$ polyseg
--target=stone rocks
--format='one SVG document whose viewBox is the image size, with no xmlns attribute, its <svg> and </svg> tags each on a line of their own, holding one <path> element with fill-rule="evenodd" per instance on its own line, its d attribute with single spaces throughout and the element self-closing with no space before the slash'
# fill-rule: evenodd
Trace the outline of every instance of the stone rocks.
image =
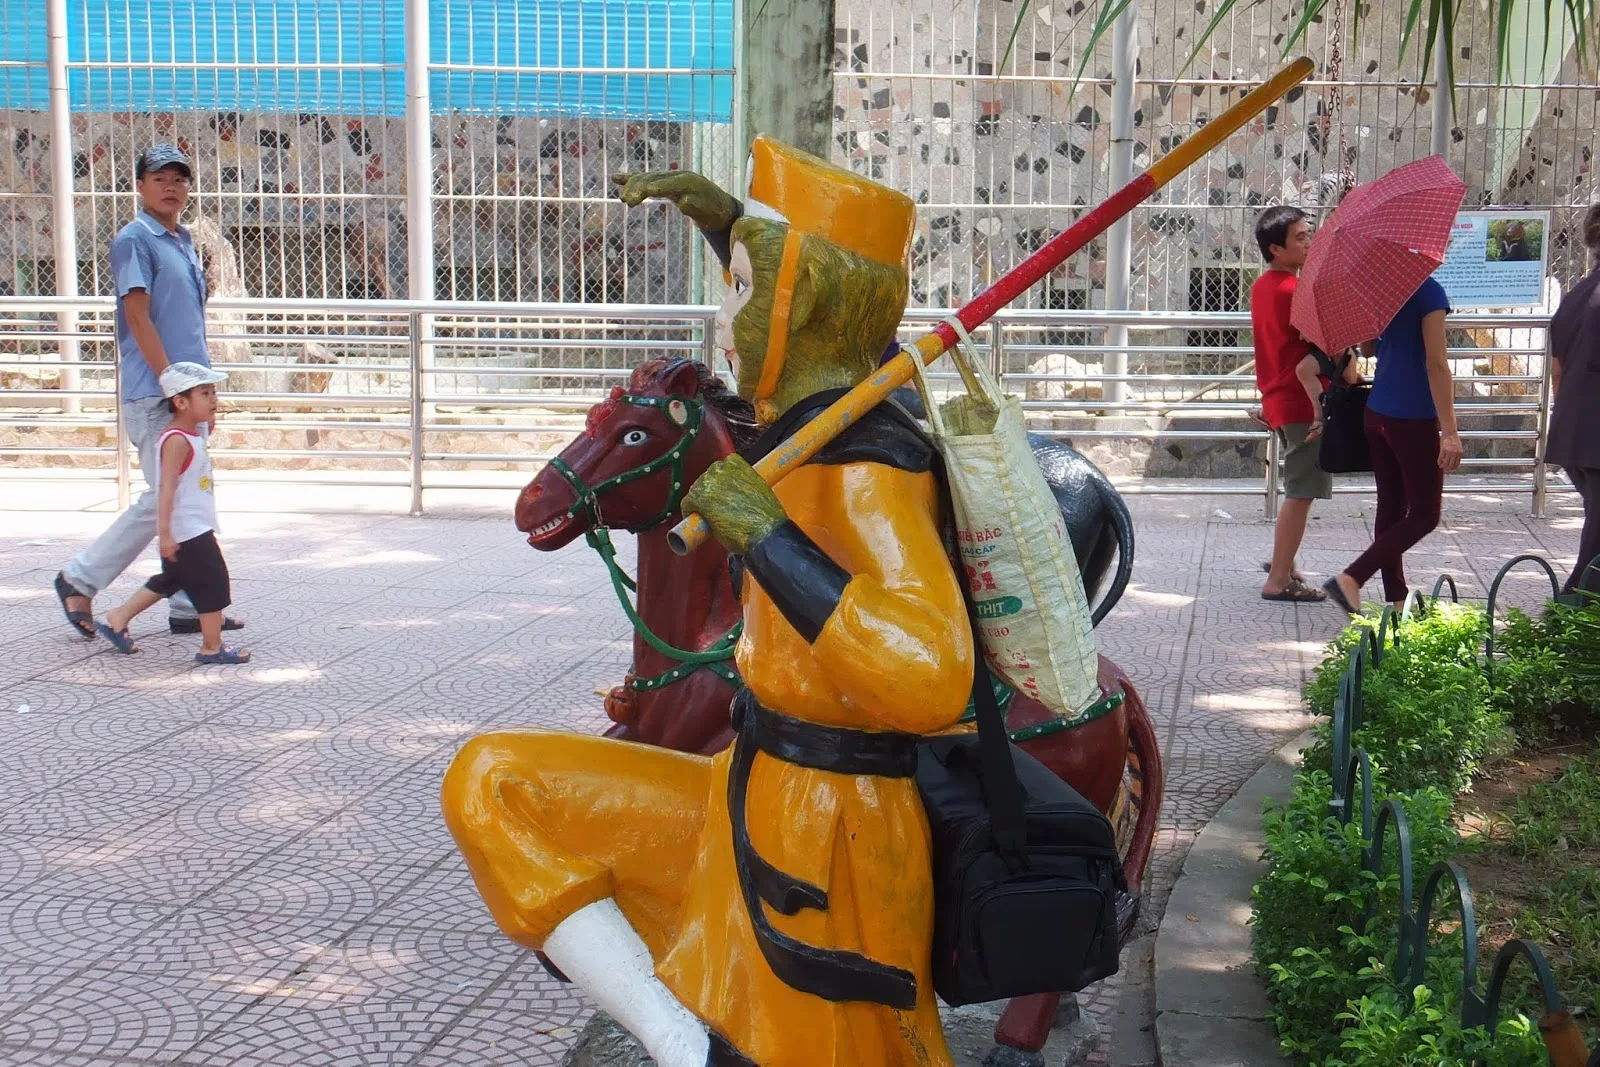
<svg viewBox="0 0 1600 1067">
<path fill-rule="evenodd" d="M 561 1061 L 561 1067 L 656 1067 L 655 1062 L 643 1049 L 633 1037 L 624 1030 L 609 1016 L 602 1012 L 597 1012 L 585 1027 L 574 1046 Z"/>
<path fill-rule="evenodd" d="M 1076 997 L 1064 997 L 1052 1032 L 1039 1056 L 993 1045 L 992 1032 L 1004 1004 L 976 1004 L 958 1008 L 940 1007 L 947 1038 L 957 1067 L 1072 1067 L 1083 1062 L 1099 1041 L 1099 1028 L 1092 1018 L 1080 1014 Z M 585 1027 L 577 1042 L 561 1062 L 562 1067 L 655 1067 L 655 1061 L 647 1055 L 637 1041 L 604 1012 L 597 1012 Z"/>
</svg>

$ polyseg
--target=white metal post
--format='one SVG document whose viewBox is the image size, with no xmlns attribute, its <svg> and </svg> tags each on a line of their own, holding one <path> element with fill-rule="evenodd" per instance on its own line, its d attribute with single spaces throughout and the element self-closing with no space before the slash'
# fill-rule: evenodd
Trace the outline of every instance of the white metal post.
<svg viewBox="0 0 1600 1067">
<path fill-rule="evenodd" d="M 1278 515 L 1282 493 L 1279 469 L 1281 454 L 1279 437 L 1275 431 L 1269 431 L 1267 440 L 1264 497 L 1264 506 L 1265 518 L 1269 521 L 1275 521 Z"/>
<path fill-rule="evenodd" d="M 1110 189 L 1121 189 L 1131 180 L 1133 164 L 1133 120 L 1137 66 L 1136 3 L 1130 0 L 1113 25 L 1113 72 L 1109 174 Z M 1107 237 L 1105 305 L 1107 311 L 1130 311 L 1132 215 L 1124 215 L 1111 226 Z M 1104 383 L 1103 395 L 1108 403 L 1107 414 L 1120 413 L 1128 393 L 1125 377 L 1127 373 L 1129 330 L 1125 324 L 1109 327 L 1105 335 L 1108 351 L 1104 362 L 1105 372 L 1118 379 Z"/>
<path fill-rule="evenodd" d="M 79 296 L 78 283 L 72 135 L 68 76 L 68 50 L 66 0 L 46 0 L 48 103 L 51 128 L 50 149 L 53 200 L 52 216 L 56 270 L 56 295 L 71 298 Z M 76 364 L 80 357 L 77 310 L 57 313 L 58 355 L 63 364 L 59 371 L 62 413 L 75 416 L 81 409 L 80 399 L 76 394 L 80 387 L 80 376 Z"/>
<path fill-rule="evenodd" d="M 1539 409 L 1536 418 L 1536 438 L 1534 446 L 1534 473 L 1531 506 L 1532 517 L 1546 518 L 1547 509 L 1549 469 L 1545 459 L 1548 444 L 1553 398 L 1553 359 L 1548 345 L 1549 331 L 1548 326 L 1545 330 L 1546 344 L 1544 354 L 1540 357 L 1543 365 L 1540 382 Z"/>
<path fill-rule="evenodd" d="M 423 512 L 423 485 L 422 481 L 423 455 L 423 389 L 424 377 L 421 372 L 424 330 L 424 320 L 430 317 L 415 312 L 407 317 L 410 331 L 409 351 L 411 376 L 409 433 L 410 493 L 410 515 L 419 517 Z"/>
<path fill-rule="evenodd" d="M 126 431 L 123 415 L 123 407 L 120 401 L 121 393 L 121 383 L 120 358 L 113 360 L 113 402 L 114 424 L 113 437 L 116 442 L 115 463 L 115 476 L 118 512 L 127 510 L 131 497 L 131 464 L 125 435 Z"/>
<path fill-rule="evenodd" d="M 749 148 L 746 133 L 744 79 L 746 43 L 748 34 L 748 27 L 745 21 L 745 0 L 732 0 L 734 34 L 733 39 L 734 95 L 731 113 L 731 130 L 733 141 L 731 155 L 735 181 L 734 185 L 727 187 L 743 192 L 743 180 Z"/>
<path fill-rule="evenodd" d="M 429 0 L 405 0 L 406 168 L 409 297 L 414 301 L 433 301 L 435 287 L 433 205 L 434 162 L 431 125 Z M 413 315 L 409 319 L 413 335 L 411 444 L 412 514 L 421 514 L 422 438 L 428 412 L 424 400 L 429 390 L 429 372 L 433 365 L 433 346 L 425 340 L 432 335 L 432 315 Z"/>
</svg>

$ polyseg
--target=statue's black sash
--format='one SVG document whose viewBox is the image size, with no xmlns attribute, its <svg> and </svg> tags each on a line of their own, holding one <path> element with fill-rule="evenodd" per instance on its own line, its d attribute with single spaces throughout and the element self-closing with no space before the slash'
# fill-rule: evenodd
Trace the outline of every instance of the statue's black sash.
<svg viewBox="0 0 1600 1067">
<path fill-rule="evenodd" d="M 746 801 L 750 773 L 757 751 L 790 764 L 838 774 L 911 779 L 916 774 L 918 735 L 823 726 L 784 716 L 765 708 L 745 688 L 733 701 L 733 722 L 737 732 L 728 781 L 728 803 L 738 881 L 760 949 L 773 973 L 791 987 L 833 1001 L 867 1001 L 905 1010 L 915 1007 L 917 993 L 915 975 L 849 951 L 826 949 L 804 943 L 773 928 L 762 904 L 790 916 L 806 908 L 827 910 L 827 891 L 775 869 L 754 850 L 746 822 Z"/>
</svg>

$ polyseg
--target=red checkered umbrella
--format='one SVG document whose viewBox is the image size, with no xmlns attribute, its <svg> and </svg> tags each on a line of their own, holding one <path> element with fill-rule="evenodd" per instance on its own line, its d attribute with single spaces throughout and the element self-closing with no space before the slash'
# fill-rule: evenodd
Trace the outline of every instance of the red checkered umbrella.
<svg viewBox="0 0 1600 1067">
<path fill-rule="evenodd" d="M 1437 154 L 1400 167 L 1374 181 L 1351 190 L 1315 236 L 1293 298 L 1290 322 L 1303 336 L 1327 353 L 1337 353 L 1352 345 L 1376 338 L 1427 277 L 1442 263 L 1467 186 Z"/>
</svg>

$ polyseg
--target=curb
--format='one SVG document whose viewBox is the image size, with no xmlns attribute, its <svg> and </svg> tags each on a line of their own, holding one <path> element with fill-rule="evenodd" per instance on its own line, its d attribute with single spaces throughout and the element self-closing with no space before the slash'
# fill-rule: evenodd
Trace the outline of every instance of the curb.
<svg viewBox="0 0 1600 1067">
<path fill-rule="evenodd" d="M 1162 1067 L 1288 1067 L 1270 1017 L 1270 1005 L 1251 961 L 1252 930 L 1249 924 L 1251 887 L 1266 869 L 1260 858 L 1265 842 L 1260 813 L 1266 798 L 1286 800 L 1291 790 L 1299 752 L 1311 743 L 1309 730 L 1270 756 L 1264 766 L 1227 802 L 1196 839 L 1166 907 L 1155 946 L 1156 1035 Z"/>
</svg>

